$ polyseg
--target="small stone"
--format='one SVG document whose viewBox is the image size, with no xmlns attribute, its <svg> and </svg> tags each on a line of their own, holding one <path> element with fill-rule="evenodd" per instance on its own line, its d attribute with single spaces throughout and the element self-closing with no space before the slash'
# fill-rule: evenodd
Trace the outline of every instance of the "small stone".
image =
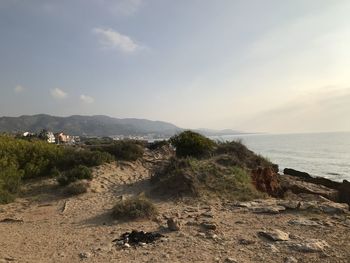
<svg viewBox="0 0 350 263">
<path fill-rule="evenodd" d="M 299 261 L 297 259 L 291 256 L 289 257 L 285 257 L 283 262 L 286 263 L 296 263 Z"/>
<path fill-rule="evenodd" d="M 178 231 L 180 230 L 180 226 L 179 222 L 175 219 L 173 218 L 169 218 L 167 221 L 167 225 L 169 229 L 169 230 L 174 231 Z"/>
<path fill-rule="evenodd" d="M 201 214 L 202 216 L 212 218 L 214 217 L 212 213 L 210 212 L 205 212 Z"/>
<path fill-rule="evenodd" d="M 230 257 L 226 258 L 224 262 L 227 263 L 238 263 L 238 261 L 237 261 L 233 258 Z"/>
<path fill-rule="evenodd" d="M 126 249 L 131 247 L 130 244 L 126 243 L 124 245 L 123 243 L 123 248 L 125 248 Z"/>
<path fill-rule="evenodd" d="M 251 240 L 243 239 L 239 239 L 239 244 L 246 245 L 250 245 L 255 243 L 255 241 Z"/>
<path fill-rule="evenodd" d="M 285 241 L 289 240 L 289 234 L 277 229 L 275 229 L 271 231 L 262 231 L 258 232 L 259 235 L 268 239 L 272 241 Z"/>
<path fill-rule="evenodd" d="M 162 237 L 162 239 L 161 237 L 159 241 L 162 242 L 167 242 L 170 240 L 168 238 Z"/>
<path fill-rule="evenodd" d="M 208 237 L 214 240 L 218 240 L 219 239 L 218 235 L 214 234 L 209 234 L 209 236 Z"/>
<path fill-rule="evenodd" d="M 202 232 L 200 232 L 196 235 L 203 238 L 207 237 L 206 236 L 206 234 Z"/>
<path fill-rule="evenodd" d="M 216 224 L 207 222 L 202 222 L 201 225 L 202 227 L 208 230 L 216 230 L 217 228 Z"/>
<path fill-rule="evenodd" d="M 147 246 L 147 244 L 143 242 L 139 242 L 139 245 L 143 247 Z"/>
<path fill-rule="evenodd" d="M 271 244 L 267 244 L 266 247 L 272 251 L 270 252 L 277 253 L 279 252 L 279 250 L 275 245 Z"/>
<path fill-rule="evenodd" d="M 91 253 L 87 252 L 81 252 L 79 255 L 80 258 L 82 259 L 86 259 L 91 257 Z"/>
<path fill-rule="evenodd" d="M 120 245 L 124 245 L 124 240 L 118 240 L 115 242 L 116 244 L 122 246 Z"/>
</svg>

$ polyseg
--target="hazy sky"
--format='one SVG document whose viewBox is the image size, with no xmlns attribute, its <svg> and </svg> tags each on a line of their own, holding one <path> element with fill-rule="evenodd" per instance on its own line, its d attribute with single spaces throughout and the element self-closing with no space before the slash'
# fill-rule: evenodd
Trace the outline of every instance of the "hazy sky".
<svg viewBox="0 0 350 263">
<path fill-rule="evenodd" d="M 350 1 L 343 0 L 144 0 L 0 0 L 0 115 L 13 116 L 42 113 L 64 116 L 75 114 L 91 115 L 102 114 L 117 117 L 134 117 L 168 121 L 185 128 L 230 128 L 248 131 L 279 132 L 350 131 Z"/>
</svg>

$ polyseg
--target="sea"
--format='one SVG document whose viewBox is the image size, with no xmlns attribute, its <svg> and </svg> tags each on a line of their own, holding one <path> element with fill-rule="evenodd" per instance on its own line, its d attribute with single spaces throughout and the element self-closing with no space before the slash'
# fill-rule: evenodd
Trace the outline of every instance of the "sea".
<svg viewBox="0 0 350 263">
<path fill-rule="evenodd" d="M 328 178 L 337 181 L 341 181 L 345 179 L 350 181 L 350 132 L 336 132 L 334 133 L 318 133 L 296 134 L 252 134 L 236 135 L 214 136 L 211 138 L 223 141 L 241 140 L 249 149 L 264 156 L 274 163 L 278 164 L 281 172 L 286 168 L 291 168 L 308 173 L 313 176 L 319 176 Z"/>
</svg>

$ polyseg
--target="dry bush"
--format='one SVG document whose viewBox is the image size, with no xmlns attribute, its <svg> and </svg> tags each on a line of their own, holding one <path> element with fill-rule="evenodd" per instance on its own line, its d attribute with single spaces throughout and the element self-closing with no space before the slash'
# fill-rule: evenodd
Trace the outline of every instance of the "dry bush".
<svg viewBox="0 0 350 263">
<path fill-rule="evenodd" d="M 112 211 L 112 215 L 114 219 L 126 219 L 131 220 L 138 219 L 151 218 L 157 215 L 157 210 L 155 206 L 151 201 L 144 197 L 138 197 L 133 197 L 129 199 L 119 201 L 114 207 Z"/>
<path fill-rule="evenodd" d="M 89 187 L 90 187 L 90 183 L 86 180 L 79 180 L 81 181 L 77 181 L 70 184 L 65 188 L 65 192 L 69 195 L 79 195 L 87 192 Z"/>
</svg>

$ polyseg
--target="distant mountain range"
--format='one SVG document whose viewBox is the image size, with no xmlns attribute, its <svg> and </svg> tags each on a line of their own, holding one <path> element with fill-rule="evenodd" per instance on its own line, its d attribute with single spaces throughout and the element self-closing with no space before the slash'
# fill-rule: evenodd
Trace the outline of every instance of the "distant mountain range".
<svg viewBox="0 0 350 263">
<path fill-rule="evenodd" d="M 75 115 L 67 117 L 60 117 L 43 114 L 37 115 L 25 115 L 18 117 L 0 117 L 0 132 L 23 132 L 27 131 L 32 132 L 40 132 L 43 128 L 55 132 L 62 132 L 73 135 L 86 136 L 102 136 L 125 135 L 139 135 L 154 134 L 166 137 L 173 135 L 184 130 L 170 123 L 161 121 L 153 121 L 144 119 L 128 118 L 122 119 L 109 117 L 104 115 L 88 116 Z M 230 130 L 225 130 L 219 131 L 207 129 L 198 129 L 193 131 L 195 131 L 207 136 L 239 134 L 241 132 Z"/>
<path fill-rule="evenodd" d="M 62 131 L 68 134 L 74 135 L 99 136 L 126 135 L 144 135 L 154 133 L 159 135 L 170 136 L 182 130 L 182 129 L 170 123 L 159 121 L 153 121 L 142 119 L 126 118 L 128 119 L 119 119 L 101 115 L 93 116 L 85 116 L 75 115 L 67 117 L 59 117 L 42 114 L 30 116 L 26 115 L 18 117 L 0 117 L 0 132 L 24 132 L 22 131 L 38 132 L 43 129 L 46 129 L 54 132 L 58 132 Z"/>
</svg>

